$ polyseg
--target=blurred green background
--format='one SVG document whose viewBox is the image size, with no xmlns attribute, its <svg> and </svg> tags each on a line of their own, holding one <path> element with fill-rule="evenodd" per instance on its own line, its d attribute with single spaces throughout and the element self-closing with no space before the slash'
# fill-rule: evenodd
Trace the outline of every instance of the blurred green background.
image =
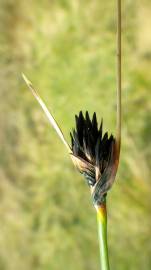
<svg viewBox="0 0 151 270">
<path fill-rule="evenodd" d="M 0 270 L 57 270 L 61 269 L 80 270 L 99 270 L 99 255 L 95 212 L 92 206 L 89 190 L 82 176 L 76 172 L 64 147 L 49 124 L 41 109 L 27 88 L 21 77 L 23 71 L 33 83 L 56 118 L 69 141 L 69 130 L 74 127 L 74 115 L 80 110 L 89 110 L 91 114 L 96 110 L 99 121 L 104 117 L 104 128 L 115 133 L 116 99 L 116 71 L 115 67 L 116 41 L 116 27 L 115 23 L 116 1 L 82 0 L 38 0 L 28 1 L 0 0 L 0 176 Z M 121 161 L 116 182 L 108 196 L 108 224 L 109 246 L 111 269 L 122 270 L 151 270 L 151 119 L 151 0 L 124 0 L 123 5 L 123 90 L 122 94 L 123 112 L 122 146 Z"/>
</svg>

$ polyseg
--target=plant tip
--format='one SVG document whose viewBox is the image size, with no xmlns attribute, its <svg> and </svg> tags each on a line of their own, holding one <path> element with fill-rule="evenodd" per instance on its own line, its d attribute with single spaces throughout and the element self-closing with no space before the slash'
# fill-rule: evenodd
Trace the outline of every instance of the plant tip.
<svg viewBox="0 0 151 270">
<path fill-rule="evenodd" d="M 24 73 L 21 73 L 23 79 L 27 85 L 28 86 L 32 86 L 32 84 L 25 75 Z"/>
</svg>

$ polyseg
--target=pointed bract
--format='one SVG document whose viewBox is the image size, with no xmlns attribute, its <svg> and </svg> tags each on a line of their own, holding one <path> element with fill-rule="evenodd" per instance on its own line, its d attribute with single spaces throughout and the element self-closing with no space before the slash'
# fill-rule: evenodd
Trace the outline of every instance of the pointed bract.
<svg viewBox="0 0 151 270">
<path fill-rule="evenodd" d="M 32 84 L 22 72 L 22 76 L 28 87 L 31 91 L 34 96 L 40 105 L 48 119 L 50 123 L 53 127 L 64 144 L 67 148 L 69 153 L 71 153 L 71 150 L 60 128 L 55 119 L 48 109 L 47 108 L 45 104 L 38 94 L 36 90 L 34 88 Z"/>
</svg>

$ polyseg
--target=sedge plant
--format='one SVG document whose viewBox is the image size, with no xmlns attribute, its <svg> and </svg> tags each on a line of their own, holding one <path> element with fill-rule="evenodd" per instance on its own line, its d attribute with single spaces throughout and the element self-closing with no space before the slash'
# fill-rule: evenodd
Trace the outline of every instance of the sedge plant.
<svg viewBox="0 0 151 270">
<path fill-rule="evenodd" d="M 117 123 L 116 136 L 108 135 L 108 131 L 103 134 L 103 119 L 99 126 L 98 123 L 95 111 L 91 119 L 87 110 L 85 114 L 81 111 L 75 117 L 75 128 L 70 132 L 71 140 L 71 144 L 69 145 L 65 138 L 61 129 L 52 114 L 47 108 L 30 81 L 26 77 L 24 74 L 22 75 L 27 85 L 42 108 L 49 121 L 66 147 L 71 159 L 78 170 L 85 178 L 90 190 L 94 207 L 95 207 L 97 215 L 99 242 L 100 252 L 101 270 L 110 270 L 109 264 L 107 238 L 107 210 L 106 203 L 107 193 L 114 182 L 117 171 L 119 162 L 121 139 L 121 0 L 117 0 Z"/>
</svg>

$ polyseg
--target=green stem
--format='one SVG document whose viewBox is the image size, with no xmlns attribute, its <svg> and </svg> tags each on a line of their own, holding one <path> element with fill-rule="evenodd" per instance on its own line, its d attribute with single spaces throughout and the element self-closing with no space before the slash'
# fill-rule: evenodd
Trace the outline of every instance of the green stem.
<svg viewBox="0 0 151 270">
<path fill-rule="evenodd" d="M 106 203 L 104 203 L 101 205 L 96 207 L 97 211 L 98 230 L 99 236 L 100 254 L 101 266 L 101 270 L 108 270 L 110 269 L 109 264 L 108 252 L 107 237 L 107 218 Z"/>
</svg>

